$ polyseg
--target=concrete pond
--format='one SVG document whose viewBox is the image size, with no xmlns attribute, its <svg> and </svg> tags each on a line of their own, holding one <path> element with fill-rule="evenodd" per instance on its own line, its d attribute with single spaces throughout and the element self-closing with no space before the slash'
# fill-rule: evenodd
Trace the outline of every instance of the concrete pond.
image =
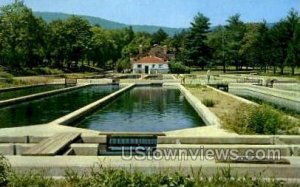
<svg viewBox="0 0 300 187">
<path fill-rule="evenodd" d="M 0 151 L 10 162 L 13 168 L 19 172 L 28 172 L 29 170 L 44 171 L 46 176 L 62 177 L 68 167 L 80 173 L 87 171 L 96 164 L 100 164 L 104 167 L 133 169 L 150 172 L 156 169 L 167 170 L 175 170 L 180 168 L 189 173 L 192 166 L 195 170 L 202 170 L 209 176 L 217 172 L 218 168 L 231 167 L 233 172 L 239 175 L 248 174 L 252 177 L 261 172 L 264 178 L 276 177 L 281 179 L 297 181 L 300 177 L 300 136 L 278 135 L 241 135 L 222 129 L 222 115 L 215 111 L 221 111 L 223 106 L 216 110 L 205 106 L 202 102 L 203 95 L 194 93 L 195 88 L 182 86 L 179 79 L 172 75 L 167 75 L 162 77 L 126 76 L 116 85 L 112 79 L 81 79 L 76 86 L 67 88 L 63 85 L 50 90 L 32 92 L 33 95 L 21 94 L 8 100 L 17 99 L 18 103 L 11 101 L 0 107 Z M 131 146 L 142 146 L 150 149 L 150 159 L 143 160 L 137 157 L 125 160 L 120 151 L 122 146 L 128 151 Z M 255 152 L 270 151 L 279 151 L 280 159 L 276 161 L 266 155 L 265 159 L 243 160 L 246 150 L 251 150 Z M 225 93 L 209 86 L 208 92 L 212 98 L 215 94 L 220 98 L 230 98 L 232 102 L 223 103 L 229 106 L 235 103 L 254 103 L 229 93 Z M 229 160 L 222 158 L 205 159 L 208 155 L 207 150 L 211 150 L 214 154 L 220 150 L 236 151 L 238 160 Z M 166 151 L 172 151 L 176 153 L 174 159 L 168 159 Z M 198 155 L 200 160 L 195 160 L 193 153 L 199 149 L 204 149 Z M 162 153 L 160 159 L 155 158 L 154 152 Z M 178 151 L 184 151 L 186 155 L 180 155 Z M 24 98 L 20 101 L 19 96 Z"/>
</svg>

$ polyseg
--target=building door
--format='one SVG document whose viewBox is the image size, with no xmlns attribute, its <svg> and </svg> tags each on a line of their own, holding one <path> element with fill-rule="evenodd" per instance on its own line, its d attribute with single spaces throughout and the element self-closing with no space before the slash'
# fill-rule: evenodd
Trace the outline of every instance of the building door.
<svg viewBox="0 0 300 187">
<path fill-rule="evenodd" d="M 149 66 L 145 66 L 145 73 L 148 74 L 149 72 Z"/>
</svg>

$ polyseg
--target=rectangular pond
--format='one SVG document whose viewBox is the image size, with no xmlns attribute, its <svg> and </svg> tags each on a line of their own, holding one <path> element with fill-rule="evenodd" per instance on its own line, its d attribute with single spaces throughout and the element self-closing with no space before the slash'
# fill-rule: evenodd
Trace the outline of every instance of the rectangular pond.
<svg viewBox="0 0 300 187">
<path fill-rule="evenodd" d="M 175 130 L 196 127 L 205 125 L 203 121 L 177 88 L 153 87 L 136 87 L 131 90 L 126 92 L 118 98 L 107 105 L 78 122 L 76 126 L 78 127 L 102 131 L 117 131 L 126 132 L 130 131 L 139 132 L 157 132 Z"/>
<path fill-rule="evenodd" d="M 99 99 L 119 89 L 118 86 L 110 86 L 90 86 L 78 89 L 57 95 L 44 98 L 28 102 L 18 104 L 3 108 L 0 108 L 0 128 L 8 127 L 12 127 L 32 125 L 46 123 L 50 122 L 56 119 L 74 111 Z"/>
<path fill-rule="evenodd" d="M 61 89 L 67 87 L 63 84 L 59 85 L 45 85 L 30 87 L 17 89 L 15 90 L 10 90 L 0 91 L 0 101 L 2 100 L 6 100 L 19 97 L 35 94 L 43 92 L 52 91 L 52 90 Z"/>
</svg>

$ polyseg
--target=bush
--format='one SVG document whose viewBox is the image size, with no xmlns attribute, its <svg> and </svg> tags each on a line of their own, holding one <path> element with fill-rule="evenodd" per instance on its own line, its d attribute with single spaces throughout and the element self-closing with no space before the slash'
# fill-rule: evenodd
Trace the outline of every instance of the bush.
<svg viewBox="0 0 300 187">
<path fill-rule="evenodd" d="M 6 186 L 8 182 L 8 178 L 9 174 L 11 171 L 11 167 L 9 163 L 3 155 L 0 155 L 0 186 Z"/>
<path fill-rule="evenodd" d="M 2 71 L 0 71 L 0 78 L 10 79 L 14 78 L 12 77 L 14 76 L 9 73 Z"/>
<path fill-rule="evenodd" d="M 281 112 L 277 111 L 271 107 L 264 104 L 260 106 L 245 105 L 237 109 L 234 116 L 227 117 L 225 124 L 225 128 L 230 129 L 240 134 L 278 134 L 287 133 L 288 131 L 296 126 L 295 122 L 294 122 Z"/>
<path fill-rule="evenodd" d="M 71 170 L 67 170 L 64 179 L 58 180 L 47 177 L 42 173 L 36 172 L 29 172 L 22 174 L 11 171 L 9 166 L 6 161 L 2 158 L 0 163 L 1 169 L 0 176 L 1 174 L 1 181 L 0 186 L 23 187 L 53 187 L 60 186 L 81 187 L 96 186 L 94 187 L 119 186 L 187 186 L 192 187 L 205 186 L 209 187 L 218 186 L 230 187 L 231 186 L 284 186 L 284 181 L 270 180 L 266 181 L 262 179 L 261 174 L 254 177 L 247 176 L 247 175 L 239 177 L 233 174 L 230 168 L 219 169 L 217 173 L 211 177 L 206 176 L 201 170 L 195 171 L 192 168 L 190 174 L 186 174 L 182 171 L 170 172 L 167 171 L 148 174 L 136 171 L 129 171 L 122 169 L 100 168 L 92 168 L 91 173 L 85 173 L 81 175 L 76 172 Z"/>
<path fill-rule="evenodd" d="M 178 73 L 176 74 L 185 73 L 190 73 L 191 69 L 190 71 L 190 68 L 182 64 L 184 63 L 180 62 L 173 61 L 169 63 L 170 72 L 173 73 Z"/>
<path fill-rule="evenodd" d="M 49 68 L 50 67 L 45 67 L 41 68 L 37 68 L 33 70 L 37 72 L 37 74 L 44 75 L 52 75 L 63 74 L 64 72 L 62 70 Z"/>
<path fill-rule="evenodd" d="M 43 175 L 44 174 L 37 172 L 33 172 L 31 171 L 23 174 L 19 174 L 14 172 L 13 171 L 10 175 L 8 179 L 8 186 L 17 187 L 42 187 L 59 186 L 55 184 L 57 183 L 53 178 L 48 178 Z"/>
<path fill-rule="evenodd" d="M 214 107 L 214 106 L 216 103 L 214 100 L 210 99 L 204 99 L 201 101 L 205 106 L 210 107 Z"/>
</svg>

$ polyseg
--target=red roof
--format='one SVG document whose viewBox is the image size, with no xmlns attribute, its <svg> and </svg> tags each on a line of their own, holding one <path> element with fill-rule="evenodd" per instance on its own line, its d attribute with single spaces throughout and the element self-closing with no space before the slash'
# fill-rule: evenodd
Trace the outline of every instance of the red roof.
<svg viewBox="0 0 300 187">
<path fill-rule="evenodd" d="M 132 63 L 150 63 L 163 64 L 167 64 L 167 62 L 162 59 L 158 57 L 152 56 L 146 56 L 148 57 L 144 57 L 135 62 Z"/>
</svg>

